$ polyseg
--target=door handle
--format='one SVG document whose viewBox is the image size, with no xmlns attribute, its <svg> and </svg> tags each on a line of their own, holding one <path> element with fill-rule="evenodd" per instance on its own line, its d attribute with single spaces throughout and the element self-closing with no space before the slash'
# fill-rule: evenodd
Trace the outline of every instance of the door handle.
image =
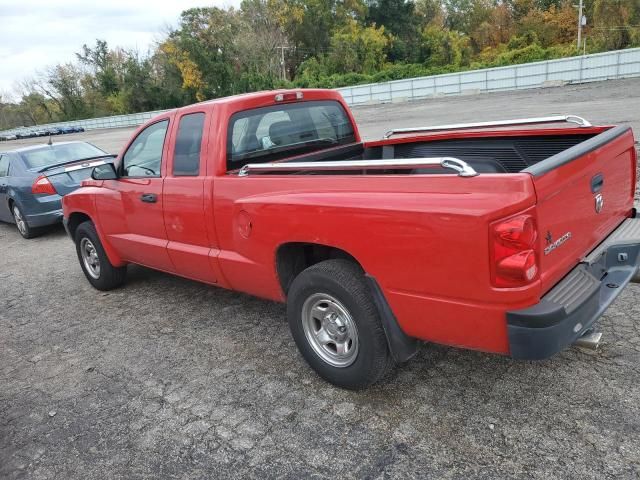
<svg viewBox="0 0 640 480">
<path fill-rule="evenodd" d="M 591 189 L 592 193 L 596 193 L 600 191 L 602 189 L 604 181 L 603 174 L 600 173 L 592 177 L 591 184 Z"/>
<path fill-rule="evenodd" d="M 140 198 L 142 202 L 149 203 L 156 203 L 157 201 L 157 196 L 156 194 L 146 193 L 147 194 L 142 194 Z"/>
</svg>

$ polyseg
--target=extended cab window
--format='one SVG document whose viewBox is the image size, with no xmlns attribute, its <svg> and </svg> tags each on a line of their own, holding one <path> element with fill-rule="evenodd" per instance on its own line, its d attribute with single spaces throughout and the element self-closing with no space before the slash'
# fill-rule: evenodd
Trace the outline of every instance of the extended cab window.
<svg viewBox="0 0 640 480">
<path fill-rule="evenodd" d="M 163 120 L 149 126 L 139 134 L 129 147 L 123 157 L 123 172 L 122 176 L 137 177 L 146 176 L 159 177 L 161 172 L 161 166 L 163 147 L 168 125 L 168 120 Z"/>
<path fill-rule="evenodd" d="M 200 157 L 205 113 L 195 113 L 182 116 L 180 120 L 176 139 L 173 169 L 174 176 L 198 176 L 200 167 Z"/>
<path fill-rule="evenodd" d="M 9 163 L 9 156 L 7 155 L 0 155 L 0 177 L 4 177 L 8 175 Z"/>
<path fill-rule="evenodd" d="M 355 142 L 355 136 L 352 124 L 340 103 L 335 101 L 310 101 L 277 105 L 238 112 L 231 117 L 227 142 L 227 170 L 237 169 L 248 163 L 257 163 L 277 160 L 293 156 Z"/>
</svg>

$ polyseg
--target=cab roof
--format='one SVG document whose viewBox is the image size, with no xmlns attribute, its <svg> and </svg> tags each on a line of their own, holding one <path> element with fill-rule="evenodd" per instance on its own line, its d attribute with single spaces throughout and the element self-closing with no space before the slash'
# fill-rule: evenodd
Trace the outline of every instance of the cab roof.
<svg viewBox="0 0 640 480">
<path fill-rule="evenodd" d="M 227 107 L 236 104 L 242 104 L 244 109 L 248 106 L 259 107 L 271 104 L 276 104 L 275 96 L 279 94 L 302 92 L 304 98 L 298 101 L 302 102 L 306 100 L 344 100 L 338 91 L 329 89 L 307 89 L 299 88 L 297 89 L 286 89 L 266 90 L 239 94 L 207 100 L 197 103 L 188 105 L 164 112 L 163 114 L 170 114 L 186 110 L 192 110 L 200 106 L 206 106 L 219 105 Z M 296 103 L 294 102 L 282 102 L 285 103 Z"/>
</svg>

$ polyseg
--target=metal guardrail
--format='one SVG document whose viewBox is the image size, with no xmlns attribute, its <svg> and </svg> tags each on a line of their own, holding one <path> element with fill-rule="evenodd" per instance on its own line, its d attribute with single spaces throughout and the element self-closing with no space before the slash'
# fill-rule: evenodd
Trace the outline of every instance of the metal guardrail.
<svg viewBox="0 0 640 480">
<path fill-rule="evenodd" d="M 524 64 L 416 78 L 341 88 L 337 89 L 350 105 L 357 105 L 403 101 L 450 95 L 525 89 L 568 83 L 582 83 L 640 76 L 640 48 L 628 49 Z"/>
<path fill-rule="evenodd" d="M 423 77 L 372 84 L 352 86 L 337 89 L 351 106 L 358 105 L 413 100 L 438 96 L 535 88 L 550 85 L 568 83 L 582 83 L 640 76 L 640 48 L 629 49 L 509 66 Z M 155 111 L 33 126 L 28 128 L 44 129 L 52 127 L 71 126 L 80 126 L 88 130 L 137 126 L 167 110 Z M 0 132 L 0 135 L 15 134 L 19 129 Z"/>
</svg>

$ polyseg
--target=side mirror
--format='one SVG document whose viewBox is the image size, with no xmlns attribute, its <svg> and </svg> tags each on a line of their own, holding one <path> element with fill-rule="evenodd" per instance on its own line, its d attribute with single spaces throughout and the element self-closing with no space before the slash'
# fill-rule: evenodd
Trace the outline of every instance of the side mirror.
<svg viewBox="0 0 640 480">
<path fill-rule="evenodd" d="M 91 177 L 94 180 L 114 180 L 118 178 L 117 171 L 116 173 L 115 166 L 111 163 L 105 163 L 105 164 L 97 166 L 92 170 Z"/>
</svg>

